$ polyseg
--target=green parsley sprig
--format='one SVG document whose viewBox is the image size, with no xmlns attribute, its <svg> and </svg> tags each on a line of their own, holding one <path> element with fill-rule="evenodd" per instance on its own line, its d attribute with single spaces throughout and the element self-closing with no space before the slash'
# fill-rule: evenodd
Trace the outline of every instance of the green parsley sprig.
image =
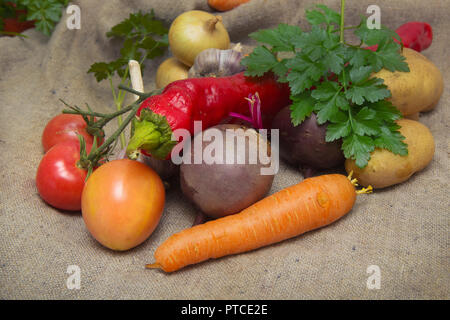
<svg viewBox="0 0 450 320">
<path fill-rule="evenodd" d="M 277 28 L 257 31 L 249 36 L 262 44 L 254 49 L 250 55 L 242 60 L 242 64 L 247 67 L 246 75 L 259 77 L 269 72 L 275 73 L 279 82 L 289 84 L 291 92 L 291 118 L 294 125 L 302 123 L 312 112 L 316 113 L 318 124 L 327 124 L 326 142 L 342 139 L 342 149 L 346 158 L 355 160 L 357 167 L 364 168 L 370 159 L 370 153 L 376 148 L 383 148 L 400 155 L 407 155 L 407 145 L 403 142 L 404 138 L 398 131 L 400 127 L 394 122 L 401 117 L 401 113 L 387 99 L 392 95 L 381 79 L 372 75 L 384 68 L 390 71 L 410 72 L 408 66 L 400 52 L 402 48 L 394 39 L 400 40 L 397 34 L 385 27 L 378 29 L 369 29 L 363 16 L 358 26 L 344 27 L 344 13 L 345 1 L 341 0 L 341 13 L 336 12 L 324 5 L 318 4 L 314 9 L 306 11 L 306 18 L 311 27 L 309 31 L 304 31 L 299 27 L 281 23 Z M 354 33 L 359 39 L 360 43 L 356 45 L 345 42 L 344 29 L 353 29 Z M 377 51 L 368 50 L 363 47 L 378 45 Z M 290 58 L 279 58 L 280 52 L 289 53 Z"/>
<path fill-rule="evenodd" d="M 130 84 L 128 64 L 129 60 L 135 60 L 139 62 L 141 66 L 141 71 L 146 66 L 142 63 L 147 59 L 151 59 L 163 55 L 168 46 L 168 30 L 160 20 L 156 19 L 154 11 L 147 13 L 140 12 L 132 14 L 126 19 L 114 26 L 106 33 L 107 37 L 119 39 L 123 41 L 119 59 L 109 62 L 98 62 L 91 65 L 87 73 L 93 73 L 98 82 L 108 79 L 113 95 L 114 103 L 118 111 L 120 111 L 125 97 L 126 91 L 120 89 L 116 92 L 113 82 L 113 78 L 116 74 L 120 79 L 119 87 Z M 125 145 L 125 138 L 122 132 L 120 138 L 122 149 Z M 123 123 L 120 115 L 118 119 L 119 126 Z"/>
<path fill-rule="evenodd" d="M 39 31 L 48 36 L 50 36 L 55 26 L 61 19 L 63 10 L 68 4 L 70 0 L 8 0 L 1 4 L 0 5 L 0 17 L 7 18 L 16 17 L 17 10 L 26 10 L 26 13 L 18 16 L 19 21 L 34 21 L 35 28 Z M 2 22 L 0 20 L 0 30 L 3 30 Z"/>
</svg>

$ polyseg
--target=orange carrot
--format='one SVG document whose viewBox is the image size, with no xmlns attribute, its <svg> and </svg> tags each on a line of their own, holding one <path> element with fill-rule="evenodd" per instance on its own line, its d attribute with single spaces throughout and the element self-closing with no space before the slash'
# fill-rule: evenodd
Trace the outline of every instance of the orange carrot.
<svg viewBox="0 0 450 320">
<path fill-rule="evenodd" d="M 227 11 L 232 9 L 240 5 L 249 1 L 251 0 L 208 0 L 208 4 L 213 8 L 219 11 Z"/>
<path fill-rule="evenodd" d="M 330 224 L 343 216 L 351 210 L 355 202 L 357 193 L 367 193 L 367 189 L 355 191 L 356 181 L 339 174 L 329 174 L 306 179 L 300 183 L 282 190 L 257 202 L 239 213 L 201 224 L 182 231 L 171 236 L 157 248 L 154 255 L 156 262 L 145 267 L 150 268 L 160 268 L 167 272 L 175 271 L 188 265 L 198 263 L 206 260 L 244 252 L 272 244 Z"/>
</svg>

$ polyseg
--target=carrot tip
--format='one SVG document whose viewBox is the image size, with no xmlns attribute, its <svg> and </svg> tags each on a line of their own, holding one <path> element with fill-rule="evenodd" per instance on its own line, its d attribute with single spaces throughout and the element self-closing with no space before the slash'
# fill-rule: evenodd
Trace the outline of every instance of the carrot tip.
<svg viewBox="0 0 450 320">
<path fill-rule="evenodd" d="M 162 269 L 162 266 L 161 265 L 157 263 L 152 263 L 154 264 L 147 264 L 146 263 L 145 268 L 150 269 Z"/>
</svg>

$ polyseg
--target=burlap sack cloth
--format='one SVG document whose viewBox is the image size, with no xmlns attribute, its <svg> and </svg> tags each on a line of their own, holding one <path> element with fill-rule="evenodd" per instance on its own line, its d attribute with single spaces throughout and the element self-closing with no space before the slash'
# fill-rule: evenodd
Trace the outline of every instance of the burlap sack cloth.
<svg viewBox="0 0 450 320">
<path fill-rule="evenodd" d="M 64 16 L 50 39 L 33 30 L 25 31 L 29 39 L 0 37 L 0 189 L 0 298 L 93 299 L 322 299 L 449 298 L 449 152 L 449 90 L 445 91 L 435 111 L 422 115 L 420 120 L 430 128 L 436 140 L 436 153 L 430 166 L 403 184 L 358 197 L 357 203 L 348 215 L 330 226 L 281 243 L 247 253 L 207 262 L 170 274 L 155 270 L 145 270 L 144 265 L 153 261 L 153 253 L 159 244 L 172 234 L 190 226 L 196 212 L 183 198 L 177 186 L 169 191 L 163 216 L 157 229 L 147 241 L 135 249 L 120 253 L 104 248 L 92 238 L 85 227 L 80 213 L 62 213 L 46 205 L 38 196 L 34 179 L 37 167 L 43 154 L 40 138 L 46 122 L 64 108 L 58 98 L 81 106 L 86 102 L 102 113 L 113 109 L 112 95 L 106 81 L 98 85 L 93 75 L 85 73 L 93 62 L 111 60 L 117 57 L 119 47 L 104 35 L 110 28 L 133 12 L 154 8 L 157 16 L 169 24 L 178 14 L 191 9 L 209 10 L 205 0 L 191 0 L 93 1 L 82 0 L 73 2 L 81 7 L 81 30 L 67 30 Z M 418 1 L 414 0 L 380 1 L 347 1 L 347 23 L 357 23 L 369 4 L 378 4 L 381 8 L 382 23 L 394 29 L 404 22 L 416 20 L 430 22 L 434 31 L 433 45 L 423 53 L 438 66 L 448 84 L 450 67 L 448 55 L 450 3 L 446 0 Z M 254 0 L 222 15 L 233 42 L 249 44 L 248 33 L 283 22 L 305 26 L 304 11 L 313 1 Z M 282 165 L 271 193 L 303 180 L 301 174 L 294 168 Z M 66 285 L 68 265 L 78 265 L 81 271 L 81 289 L 69 290 Z M 367 268 L 371 265 L 379 266 L 381 274 L 381 289 L 367 289 Z M 144 79 L 146 90 L 154 89 L 154 72 L 162 59 L 147 63 Z M 338 10 L 339 0 L 329 0 L 322 2 Z"/>
</svg>

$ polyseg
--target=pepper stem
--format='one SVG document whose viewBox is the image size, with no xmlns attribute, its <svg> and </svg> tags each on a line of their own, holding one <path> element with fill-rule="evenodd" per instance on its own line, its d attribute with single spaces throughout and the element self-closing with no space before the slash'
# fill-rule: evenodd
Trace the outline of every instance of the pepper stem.
<svg viewBox="0 0 450 320">
<path fill-rule="evenodd" d="M 157 130 L 157 126 L 151 122 L 143 120 L 145 121 L 134 121 L 134 132 L 131 138 L 127 147 L 126 153 L 129 158 L 134 160 L 137 159 L 140 153 L 140 149 L 144 149 L 149 151 L 157 149 L 160 145 L 160 141 L 161 133 Z"/>
<path fill-rule="evenodd" d="M 143 109 L 140 114 L 138 119 L 134 119 L 132 124 L 134 129 L 127 148 L 126 153 L 130 159 L 134 159 L 138 157 L 141 149 L 158 159 L 166 159 L 177 142 L 178 141 L 172 140 L 172 130 L 167 121 L 166 117 L 155 113 L 149 109 Z"/>
</svg>

